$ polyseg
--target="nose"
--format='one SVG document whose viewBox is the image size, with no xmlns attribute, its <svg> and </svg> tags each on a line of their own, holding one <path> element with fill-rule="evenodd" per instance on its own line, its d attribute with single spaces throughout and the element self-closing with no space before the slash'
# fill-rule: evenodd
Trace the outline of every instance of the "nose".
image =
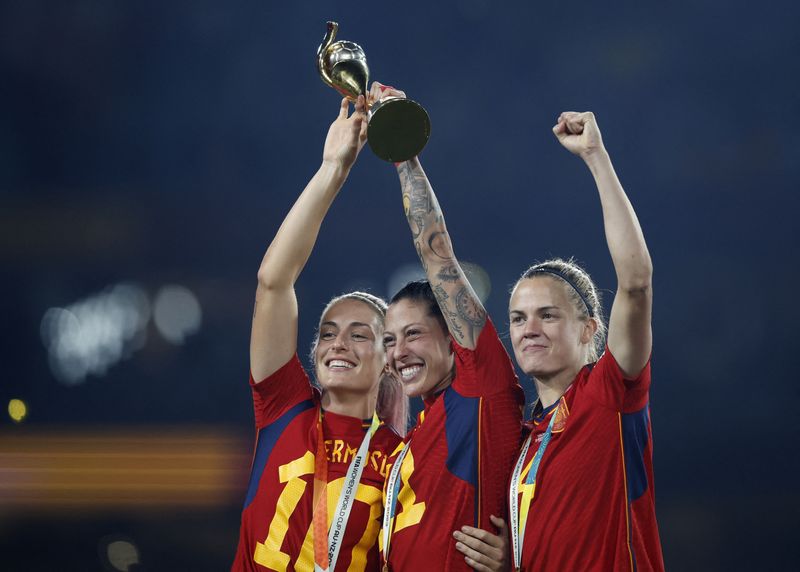
<svg viewBox="0 0 800 572">
<path fill-rule="evenodd" d="M 346 333 L 339 333 L 333 341 L 332 348 L 338 350 L 346 350 L 348 347 L 348 339 Z"/>
<path fill-rule="evenodd" d="M 396 359 L 405 357 L 407 354 L 407 347 L 405 343 L 404 339 L 399 338 L 395 340 L 395 343 L 392 349 L 393 353 L 393 357 Z"/>
<path fill-rule="evenodd" d="M 523 338 L 533 338 L 537 337 L 541 335 L 541 329 L 539 320 L 535 318 L 531 318 L 526 320 L 523 329 Z"/>
</svg>

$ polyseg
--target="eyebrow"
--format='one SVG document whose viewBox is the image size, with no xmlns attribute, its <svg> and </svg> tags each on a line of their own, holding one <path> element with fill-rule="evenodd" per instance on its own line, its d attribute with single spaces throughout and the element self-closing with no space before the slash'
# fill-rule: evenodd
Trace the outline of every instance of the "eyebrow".
<svg viewBox="0 0 800 572">
<path fill-rule="evenodd" d="M 365 327 L 370 328 L 371 326 L 369 324 L 360 322 L 351 322 L 344 327 Z M 340 326 L 337 323 L 333 321 L 326 321 L 321 324 L 321 327 L 329 326 L 338 327 Z"/>
<path fill-rule="evenodd" d="M 545 306 L 536 308 L 535 311 L 537 312 L 553 310 L 562 310 L 559 306 L 551 305 L 549 306 Z M 508 314 L 524 314 L 524 312 L 520 310 L 510 309 Z"/>
<path fill-rule="evenodd" d="M 413 322 L 412 323 L 406 324 L 397 329 L 401 332 L 403 332 L 407 330 L 407 329 L 413 327 L 422 328 L 426 327 L 421 323 Z M 394 336 L 394 334 L 389 330 L 385 330 L 385 335 L 389 335 Z"/>
</svg>

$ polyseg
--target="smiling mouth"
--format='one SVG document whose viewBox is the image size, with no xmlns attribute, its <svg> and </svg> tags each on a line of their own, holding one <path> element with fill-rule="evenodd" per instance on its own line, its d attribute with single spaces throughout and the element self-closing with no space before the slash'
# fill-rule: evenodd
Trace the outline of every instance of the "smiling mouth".
<svg viewBox="0 0 800 572">
<path fill-rule="evenodd" d="M 398 370 L 403 381 L 408 381 L 412 379 L 423 369 L 423 365 L 414 365 L 410 366 L 403 367 Z"/>
<path fill-rule="evenodd" d="M 523 348 L 523 352 L 535 351 L 539 351 L 547 349 L 546 348 L 546 346 L 540 345 L 530 345 Z"/>
<path fill-rule="evenodd" d="M 351 369 L 355 367 L 353 364 L 344 360 L 334 359 L 327 363 L 329 370 L 336 371 L 343 371 Z"/>
</svg>

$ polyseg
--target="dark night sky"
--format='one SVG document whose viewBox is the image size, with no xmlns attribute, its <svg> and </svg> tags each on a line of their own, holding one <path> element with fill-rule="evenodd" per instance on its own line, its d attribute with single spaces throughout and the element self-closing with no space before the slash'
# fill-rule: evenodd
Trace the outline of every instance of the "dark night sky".
<svg viewBox="0 0 800 572">
<path fill-rule="evenodd" d="M 799 11 L 795 2 L 546 3 L 474 0 L 388 3 L 359 7 L 343 2 L 130 2 L 114 1 L 0 3 L 0 258 L 3 378 L 0 401 L 23 398 L 31 409 L 26 424 L 14 425 L 4 412 L 0 435 L 35 426 L 225 425 L 249 437 L 252 417 L 247 380 L 247 342 L 257 266 L 282 218 L 319 163 L 327 126 L 337 113 L 338 96 L 317 77 L 314 57 L 329 18 L 340 22 L 339 38 L 359 42 L 367 53 L 373 78 L 400 87 L 427 108 L 434 127 L 422 161 L 442 204 L 458 256 L 484 267 L 493 285 L 487 306 L 500 330 L 506 329 L 507 289 L 531 262 L 553 256 L 575 257 L 586 265 L 610 302 L 616 282 L 604 239 L 599 202 L 588 170 L 557 143 L 550 130 L 561 110 L 594 110 L 618 173 L 639 215 L 655 267 L 653 416 L 657 503 L 668 570 L 784 570 L 799 557 L 792 538 L 800 508 L 797 489 L 798 397 L 792 338 L 800 319 L 796 300 L 800 155 Z M 394 170 L 365 149 L 324 225 L 316 248 L 297 286 L 301 309 L 300 348 L 306 350 L 320 310 L 330 296 L 358 286 L 387 297 L 390 278 L 399 267 L 416 264 Z M 179 346 L 167 343 L 152 324 L 126 358 L 72 386 L 58 380 L 39 331 L 47 308 L 66 307 L 120 282 L 137 284 L 152 299 L 163 285 L 180 284 L 195 293 L 203 312 L 200 329 Z M 28 570 L 22 547 L 41 532 L 58 537 L 58 527 L 32 521 L 10 549 L 11 570 Z M 234 550 L 226 544 L 192 569 L 225 569 Z M 147 552 L 147 522 L 127 526 Z M 221 535 L 235 539 L 236 515 L 219 522 Z M 85 534 L 94 535 L 104 523 L 91 523 Z"/>
</svg>

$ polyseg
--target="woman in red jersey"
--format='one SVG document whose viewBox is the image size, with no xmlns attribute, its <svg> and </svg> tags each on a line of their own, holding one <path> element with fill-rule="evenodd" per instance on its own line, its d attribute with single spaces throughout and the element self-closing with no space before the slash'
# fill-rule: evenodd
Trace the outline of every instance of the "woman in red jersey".
<svg viewBox="0 0 800 572">
<path fill-rule="evenodd" d="M 422 397 L 425 408 L 394 461 L 386 483 L 384 522 L 381 537 L 385 566 L 396 572 L 429 570 L 468 571 L 474 562 L 459 551 L 451 533 L 466 526 L 490 529 L 494 523 L 491 516 L 503 516 L 506 506 L 504 490 L 519 446 L 521 411 L 524 396 L 509 357 L 489 317 L 456 258 L 438 201 L 417 157 L 397 165 L 406 217 L 427 280 L 408 284 L 393 297 L 387 312 L 385 339 L 389 369 L 400 380 L 407 395 Z M 401 91 L 375 83 L 370 95 L 376 100 L 386 96 L 405 97 Z"/>
<path fill-rule="evenodd" d="M 531 572 L 555 570 L 574 571 L 664 571 L 654 507 L 651 425 L 649 411 L 652 287 L 652 264 L 637 217 L 617 177 L 592 112 L 560 114 L 554 132 L 563 147 L 582 158 L 594 177 L 600 197 L 608 246 L 619 282 L 609 318 L 607 341 L 598 291 L 587 272 L 571 260 L 554 259 L 531 266 L 514 285 L 509 304 L 510 333 L 517 364 L 532 378 L 539 397 L 509 485 L 510 557 L 513 569 Z M 466 529 L 458 535 L 460 549 L 478 563 L 478 570 L 503 570 L 507 540 L 482 530 Z"/>
<path fill-rule="evenodd" d="M 324 147 L 322 164 L 291 209 L 265 254 L 259 270 L 250 346 L 251 383 L 258 435 L 248 491 L 242 515 L 240 538 L 233 571 L 281 570 L 376 570 L 380 567 L 377 542 L 382 508 L 381 495 L 390 456 L 406 430 L 407 400 L 396 381 L 384 374 L 386 361 L 383 339 L 386 304 L 378 298 L 359 291 L 334 298 L 323 311 L 312 351 L 316 379 L 322 392 L 313 389 L 297 355 L 298 306 L 294 286 L 313 249 L 323 218 L 346 179 L 366 139 L 365 101 L 362 95 L 350 115 L 347 99 L 342 101 L 339 115 L 330 127 Z"/>
<path fill-rule="evenodd" d="M 607 242 L 617 277 L 617 289 L 609 316 L 607 342 L 598 291 L 586 271 L 570 260 L 554 259 L 530 267 L 514 285 L 509 304 L 510 334 L 517 364 L 533 381 L 538 394 L 529 428 L 510 482 L 509 497 L 512 565 L 519 570 L 644 571 L 664 569 L 654 507 L 651 425 L 649 411 L 652 287 L 652 264 L 638 219 L 617 177 L 592 112 L 562 112 L 553 130 L 561 145 L 584 161 L 594 178 L 600 196 Z"/>
</svg>

